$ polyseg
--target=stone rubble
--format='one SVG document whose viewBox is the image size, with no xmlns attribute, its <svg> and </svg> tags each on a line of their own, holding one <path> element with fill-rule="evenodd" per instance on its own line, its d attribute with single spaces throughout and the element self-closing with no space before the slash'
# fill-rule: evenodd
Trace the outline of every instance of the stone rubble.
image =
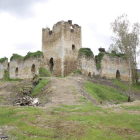
<svg viewBox="0 0 140 140">
<path fill-rule="evenodd" d="M 38 98 L 32 98 L 28 96 L 24 96 L 26 97 L 17 98 L 13 103 L 14 106 L 38 106 L 40 103 Z"/>
</svg>

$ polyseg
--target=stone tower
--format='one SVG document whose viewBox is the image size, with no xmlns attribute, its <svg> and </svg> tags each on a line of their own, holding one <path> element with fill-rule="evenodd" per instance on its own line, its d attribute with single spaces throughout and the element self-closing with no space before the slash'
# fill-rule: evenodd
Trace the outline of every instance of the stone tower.
<svg viewBox="0 0 140 140">
<path fill-rule="evenodd" d="M 50 70 L 53 75 L 56 76 L 65 76 L 77 69 L 77 62 L 78 52 L 81 47 L 81 28 L 79 25 L 75 24 L 73 25 L 71 20 L 67 21 L 69 22 L 65 22 L 63 21 L 59 22 L 54 25 L 52 30 L 51 30 L 48 28 L 42 29 L 42 51 L 44 55 L 44 67 L 49 70 Z"/>
</svg>

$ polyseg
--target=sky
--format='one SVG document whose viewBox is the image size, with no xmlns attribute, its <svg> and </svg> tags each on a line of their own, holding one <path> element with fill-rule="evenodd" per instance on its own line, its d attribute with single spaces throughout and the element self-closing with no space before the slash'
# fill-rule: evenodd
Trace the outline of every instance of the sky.
<svg viewBox="0 0 140 140">
<path fill-rule="evenodd" d="M 110 27 L 110 23 L 114 21 L 117 17 L 125 13 L 128 15 L 128 18 L 131 23 L 140 22 L 140 15 L 139 17 L 140 10 L 139 6 L 140 4 L 140 0 L 0 0 L 0 58 L 5 57 L 11 58 L 13 53 L 17 53 L 24 56 L 29 52 L 33 52 L 41 50 L 42 43 L 41 45 L 42 35 L 42 28 L 48 27 L 52 28 L 54 24 L 58 22 L 63 20 L 65 21 L 72 20 L 74 24 L 79 24 L 82 28 L 82 47 L 86 47 L 91 48 L 94 54 L 97 55 L 98 53 L 98 48 L 101 47 L 105 48 L 107 50 L 112 42 L 110 38 L 113 34 L 113 33 Z M 140 58 L 138 56 L 137 61 L 139 65 L 138 66 L 140 69 Z"/>
</svg>

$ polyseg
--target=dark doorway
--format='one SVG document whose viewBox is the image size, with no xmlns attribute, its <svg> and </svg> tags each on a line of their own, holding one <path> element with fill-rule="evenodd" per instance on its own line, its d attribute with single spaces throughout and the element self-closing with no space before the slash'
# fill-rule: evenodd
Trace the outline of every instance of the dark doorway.
<svg viewBox="0 0 140 140">
<path fill-rule="evenodd" d="M 35 75 L 35 64 L 33 64 L 31 68 L 32 75 Z"/>
<path fill-rule="evenodd" d="M 120 73 L 118 69 L 116 72 L 116 79 L 120 79 Z"/>
<path fill-rule="evenodd" d="M 91 72 L 90 73 L 89 71 L 88 76 L 91 77 Z"/>
<path fill-rule="evenodd" d="M 18 76 L 18 66 L 15 71 L 15 75 Z"/>
<path fill-rule="evenodd" d="M 75 45 L 73 43 L 72 48 L 73 52 L 75 49 Z"/>
<path fill-rule="evenodd" d="M 53 64 L 53 59 L 52 56 L 49 62 L 50 64 L 50 72 L 53 73 L 53 69 L 54 63 Z"/>
</svg>

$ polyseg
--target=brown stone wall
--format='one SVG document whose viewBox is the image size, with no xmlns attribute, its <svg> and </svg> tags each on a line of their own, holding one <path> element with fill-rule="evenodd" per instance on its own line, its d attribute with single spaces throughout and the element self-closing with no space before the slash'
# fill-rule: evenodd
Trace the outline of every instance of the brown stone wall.
<svg viewBox="0 0 140 140">
<path fill-rule="evenodd" d="M 2 63 L 0 63 L 0 79 L 2 79 L 4 75 L 4 71 L 7 70 L 8 70 L 8 59 L 7 59 Z"/>
<path fill-rule="evenodd" d="M 39 72 L 39 68 L 41 67 L 42 59 L 38 58 L 30 58 L 24 61 L 14 60 L 13 59 L 10 63 L 10 67 L 9 71 L 10 75 L 10 78 L 14 79 L 18 78 L 21 79 L 32 78 L 34 74 L 37 74 L 38 76 Z M 32 70 L 33 65 L 35 65 L 35 72 L 33 71 Z"/>
<path fill-rule="evenodd" d="M 129 65 L 126 59 L 121 58 L 116 56 L 110 56 L 106 54 L 105 54 L 102 59 L 101 64 L 100 76 L 102 77 L 104 76 L 110 79 L 116 79 L 116 74 L 117 70 L 119 71 L 120 75 L 120 79 L 123 81 L 129 81 Z"/>
<path fill-rule="evenodd" d="M 88 57 L 84 55 L 80 56 L 79 55 L 78 62 L 78 71 L 79 69 L 82 73 L 83 74 L 87 75 L 88 76 L 94 76 L 96 67 L 95 64 L 95 62 L 94 57 Z"/>
<path fill-rule="evenodd" d="M 80 49 L 81 45 L 81 27 L 77 25 L 73 25 L 67 22 L 62 21 L 57 23 L 53 26 L 53 28 L 51 32 L 49 28 L 43 29 L 42 30 L 42 51 L 44 55 L 44 67 L 49 70 L 50 70 L 50 59 L 53 58 L 53 70 L 52 74 L 55 76 L 65 76 L 72 72 L 72 71 L 76 70 L 77 66 L 77 62 L 78 50 Z M 72 45 L 74 45 L 74 47 L 72 50 Z M 72 30 L 70 29 L 73 28 Z"/>
</svg>

